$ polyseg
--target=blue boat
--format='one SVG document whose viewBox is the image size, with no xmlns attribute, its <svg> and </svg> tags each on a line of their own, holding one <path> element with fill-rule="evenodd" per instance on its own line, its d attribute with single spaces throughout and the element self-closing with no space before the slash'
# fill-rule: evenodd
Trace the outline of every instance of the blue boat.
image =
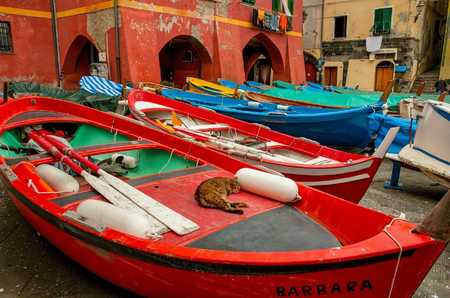
<svg viewBox="0 0 450 298">
<path fill-rule="evenodd" d="M 358 108 L 342 109 L 327 109 L 296 106 L 288 106 L 266 103 L 261 103 L 225 97 L 220 97 L 188 92 L 177 89 L 162 89 L 162 95 L 174 99 L 190 103 L 195 106 L 201 106 L 232 117 L 249 122 L 259 123 L 281 132 L 299 137 L 303 137 L 317 141 L 324 145 L 335 146 L 355 147 L 364 148 L 371 141 L 371 135 L 369 129 L 369 115 L 382 109 L 380 105 L 366 106 Z"/>
</svg>

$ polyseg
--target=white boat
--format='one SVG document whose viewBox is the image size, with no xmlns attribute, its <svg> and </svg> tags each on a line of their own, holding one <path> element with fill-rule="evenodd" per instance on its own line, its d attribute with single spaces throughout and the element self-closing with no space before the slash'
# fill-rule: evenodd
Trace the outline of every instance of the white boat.
<svg viewBox="0 0 450 298">
<path fill-rule="evenodd" d="M 434 180 L 450 189 L 450 104 L 440 102 L 430 101 L 425 103 L 422 111 L 417 111 L 416 115 L 418 122 L 414 143 L 406 146 L 400 151 L 399 156 L 400 161 L 419 169 Z"/>
</svg>

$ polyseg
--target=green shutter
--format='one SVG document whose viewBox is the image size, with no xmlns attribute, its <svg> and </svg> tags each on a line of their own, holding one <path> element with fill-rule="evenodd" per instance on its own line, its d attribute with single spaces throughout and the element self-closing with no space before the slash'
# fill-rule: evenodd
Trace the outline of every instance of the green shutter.
<svg viewBox="0 0 450 298">
<path fill-rule="evenodd" d="M 288 0 L 288 7 L 292 15 L 294 15 L 294 0 Z"/>
<path fill-rule="evenodd" d="M 386 8 L 384 9 L 383 10 L 383 33 L 390 33 L 391 28 L 392 12 L 392 8 Z"/>
<path fill-rule="evenodd" d="M 383 9 L 377 9 L 375 10 L 374 25 L 374 34 L 377 34 L 382 32 L 383 26 Z"/>
<path fill-rule="evenodd" d="M 243 2 L 250 5 L 255 5 L 256 0 L 242 0 L 242 2 Z"/>
<path fill-rule="evenodd" d="M 280 5 L 280 0 L 272 0 L 272 10 L 274 11 L 278 11 L 282 10 L 279 8 L 281 8 Z"/>
</svg>

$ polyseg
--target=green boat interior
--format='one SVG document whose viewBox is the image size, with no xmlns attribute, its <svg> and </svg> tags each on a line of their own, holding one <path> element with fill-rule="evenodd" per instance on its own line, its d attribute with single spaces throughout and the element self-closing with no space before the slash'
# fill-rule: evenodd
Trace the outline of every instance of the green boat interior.
<svg viewBox="0 0 450 298">
<path fill-rule="evenodd" d="M 98 127 L 87 125 L 71 125 L 65 124 L 64 131 L 71 146 L 75 149 L 81 151 L 86 148 L 93 149 L 99 148 L 99 152 L 103 147 L 107 153 L 92 155 L 88 157 L 94 162 L 98 164 L 102 162 L 109 161 L 114 154 L 121 154 L 136 159 L 136 167 L 127 169 L 121 172 L 121 176 L 128 178 L 134 178 L 138 177 L 194 167 L 199 163 L 175 152 L 161 146 L 154 144 L 148 148 L 144 148 L 135 150 L 113 151 L 114 144 L 118 145 L 130 143 L 132 140 L 123 135 L 113 133 Z M 4 132 L 0 137 L 0 155 L 4 157 L 19 161 L 28 156 L 35 156 L 40 153 L 26 148 L 24 141 L 26 137 L 22 129 L 17 128 L 12 130 Z M 58 131 L 60 127 L 57 123 L 52 125 L 43 127 L 49 131 Z"/>
</svg>

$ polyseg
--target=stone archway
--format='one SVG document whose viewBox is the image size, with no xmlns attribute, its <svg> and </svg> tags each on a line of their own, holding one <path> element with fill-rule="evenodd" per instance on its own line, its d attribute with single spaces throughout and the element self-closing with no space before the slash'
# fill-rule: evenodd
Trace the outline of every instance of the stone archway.
<svg viewBox="0 0 450 298">
<path fill-rule="evenodd" d="M 282 56 L 276 45 L 263 33 L 259 33 L 251 39 L 249 41 L 244 48 L 242 52 L 243 54 L 244 67 L 246 80 L 253 81 L 258 81 L 269 85 L 273 79 L 277 79 L 283 75 L 284 71 L 284 65 Z"/>
<path fill-rule="evenodd" d="M 392 62 L 388 61 L 383 61 L 379 63 L 378 63 L 376 67 L 375 82 L 375 91 L 384 91 L 388 85 L 390 81 L 394 79 L 394 65 Z"/>
<path fill-rule="evenodd" d="M 96 46 L 87 38 L 85 36 L 79 35 L 74 40 L 70 46 L 67 52 L 62 69 L 63 75 L 63 85 L 65 89 L 75 89 L 79 88 L 79 81 L 82 76 L 89 75 L 92 63 L 99 63 L 99 52 Z"/>
<path fill-rule="evenodd" d="M 207 50 L 199 40 L 194 37 L 186 35 L 180 35 L 170 40 L 159 52 L 159 57 L 161 76 L 161 82 L 172 84 L 177 87 L 183 87 L 186 81 L 186 77 L 195 77 L 202 78 L 206 72 L 206 69 L 212 67 L 212 60 Z"/>
</svg>

